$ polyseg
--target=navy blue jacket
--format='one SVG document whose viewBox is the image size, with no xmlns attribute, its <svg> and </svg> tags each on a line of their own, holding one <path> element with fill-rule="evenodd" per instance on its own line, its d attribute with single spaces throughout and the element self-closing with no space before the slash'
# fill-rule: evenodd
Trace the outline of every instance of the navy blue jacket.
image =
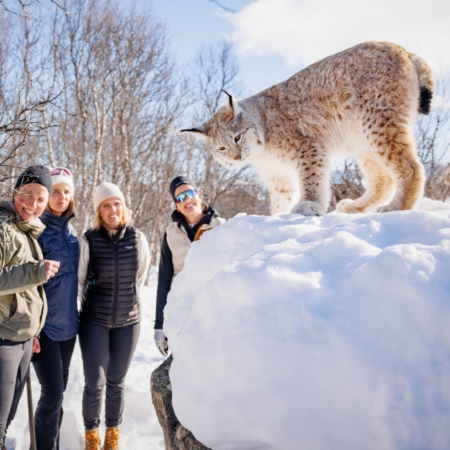
<svg viewBox="0 0 450 450">
<path fill-rule="evenodd" d="M 51 339 L 55 341 L 61 341 L 71 339 L 77 335 L 78 327 L 78 319 L 77 302 L 79 246 L 74 228 L 69 224 L 70 218 L 59 217 L 45 210 L 40 219 L 47 227 L 38 239 L 43 252 L 44 258 L 50 260 L 60 261 L 60 268 L 56 275 L 43 285 L 47 297 L 48 307 L 48 314 L 42 331 Z"/>
</svg>

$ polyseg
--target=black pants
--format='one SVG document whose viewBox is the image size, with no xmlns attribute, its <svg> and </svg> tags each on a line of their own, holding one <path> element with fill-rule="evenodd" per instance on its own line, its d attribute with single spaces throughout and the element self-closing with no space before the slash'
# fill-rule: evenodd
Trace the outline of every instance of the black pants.
<svg viewBox="0 0 450 450">
<path fill-rule="evenodd" d="M 41 333 L 40 344 L 42 352 L 34 354 L 32 361 L 38 378 L 41 385 L 41 393 L 35 414 L 35 425 L 37 450 L 59 450 L 59 435 L 63 414 L 62 401 L 63 403 L 63 394 L 67 386 L 69 371 L 69 367 L 77 337 L 64 341 L 52 341 L 45 333 Z"/>
<path fill-rule="evenodd" d="M 30 363 L 32 348 L 32 339 L 25 342 L 16 342 L 0 339 L 0 448 L 3 448 L 7 428 L 14 418 L 20 398 L 26 383 Z"/>
<path fill-rule="evenodd" d="M 83 413 L 84 425 L 87 430 L 98 428 L 100 423 L 100 415 L 103 389 L 106 383 L 105 424 L 109 427 L 115 427 L 121 423 L 124 404 L 124 381 L 135 351 L 140 331 L 140 324 L 110 329 L 87 323 L 80 322 L 79 338 L 83 362 L 85 381 L 83 396 Z"/>
</svg>

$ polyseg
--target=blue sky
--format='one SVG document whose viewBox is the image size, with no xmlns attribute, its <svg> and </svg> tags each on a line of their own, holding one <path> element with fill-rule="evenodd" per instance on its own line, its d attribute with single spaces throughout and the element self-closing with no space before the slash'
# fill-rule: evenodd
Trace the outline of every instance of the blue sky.
<svg viewBox="0 0 450 450">
<path fill-rule="evenodd" d="M 224 38 L 231 39 L 234 28 L 230 18 L 230 14 L 224 14 L 224 10 L 209 0 L 154 0 L 151 4 L 156 15 L 165 22 L 170 31 L 170 38 L 178 58 L 187 63 L 194 58 L 203 44 L 214 44 L 219 42 Z M 239 55 L 240 76 L 244 85 L 244 89 L 247 94 L 253 94 L 273 84 L 284 80 L 300 69 L 302 65 L 288 68 L 284 62 L 283 57 L 275 54 L 259 55 L 247 54 L 249 55 Z M 238 13 L 247 5 L 253 2 L 246 0 L 224 0 L 219 3 Z M 149 3 L 145 0 L 141 0 L 137 3 L 144 4 Z"/>
<path fill-rule="evenodd" d="M 187 63 L 194 58 L 202 44 L 216 43 L 225 38 L 233 41 L 240 63 L 242 80 L 247 94 L 252 94 L 287 78 L 310 63 L 354 45 L 369 40 L 392 41 L 421 56 L 429 63 L 438 77 L 450 77 L 450 29 L 448 22 L 450 15 L 450 0 L 346 0 L 238 0 L 217 0 L 235 13 L 227 13 L 211 0 L 153 0 L 152 5 L 156 15 L 164 21 L 169 29 L 173 48 L 181 62 Z M 136 0 L 139 5 L 149 5 L 149 0 Z M 130 4 L 129 0 L 118 0 L 124 4 Z"/>
</svg>

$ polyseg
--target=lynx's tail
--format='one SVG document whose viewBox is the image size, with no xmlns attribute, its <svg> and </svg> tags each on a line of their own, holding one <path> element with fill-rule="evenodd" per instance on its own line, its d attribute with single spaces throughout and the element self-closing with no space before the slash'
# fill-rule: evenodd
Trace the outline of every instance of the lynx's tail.
<svg viewBox="0 0 450 450">
<path fill-rule="evenodd" d="M 419 108 L 419 113 L 427 115 L 430 113 L 431 107 L 431 102 L 434 91 L 434 82 L 432 72 L 430 68 L 424 60 L 420 57 L 414 54 L 410 53 L 409 56 L 415 67 L 417 74 L 419 82 L 420 93 Z"/>
</svg>

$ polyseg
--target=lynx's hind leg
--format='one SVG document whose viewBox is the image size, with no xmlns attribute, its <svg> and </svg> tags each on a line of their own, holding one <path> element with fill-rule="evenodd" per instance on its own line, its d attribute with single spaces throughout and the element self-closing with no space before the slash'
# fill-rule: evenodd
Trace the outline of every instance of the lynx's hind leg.
<svg viewBox="0 0 450 450">
<path fill-rule="evenodd" d="M 414 208 L 420 200 L 423 194 L 425 182 L 425 174 L 424 169 L 416 153 L 414 140 L 410 128 L 405 126 L 398 129 L 398 131 L 389 141 L 385 138 L 384 146 L 379 149 L 379 153 L 385 165 L 395 182 L 396 191 L 394 196 L 388 205 L 384 205 L 377 208 L 377 212 L 384 212 L 404 210 L 410 210 Z"/>
<path fill-rule="evenodd" d="M 338 212 L 353 213 L 361 213 L 373 210 L 379 205 L 389 201 L 393 194 L 394 183 L 386 168 L 381 161 L 379 161 L 377 155 L 366 152 L 356 158 L 360 169 L 363 174 L 366 185 L 366 191 L 362 196 L 354 201 L 347 199 L 340 201 L 336 208 Z"/>
</svg>

